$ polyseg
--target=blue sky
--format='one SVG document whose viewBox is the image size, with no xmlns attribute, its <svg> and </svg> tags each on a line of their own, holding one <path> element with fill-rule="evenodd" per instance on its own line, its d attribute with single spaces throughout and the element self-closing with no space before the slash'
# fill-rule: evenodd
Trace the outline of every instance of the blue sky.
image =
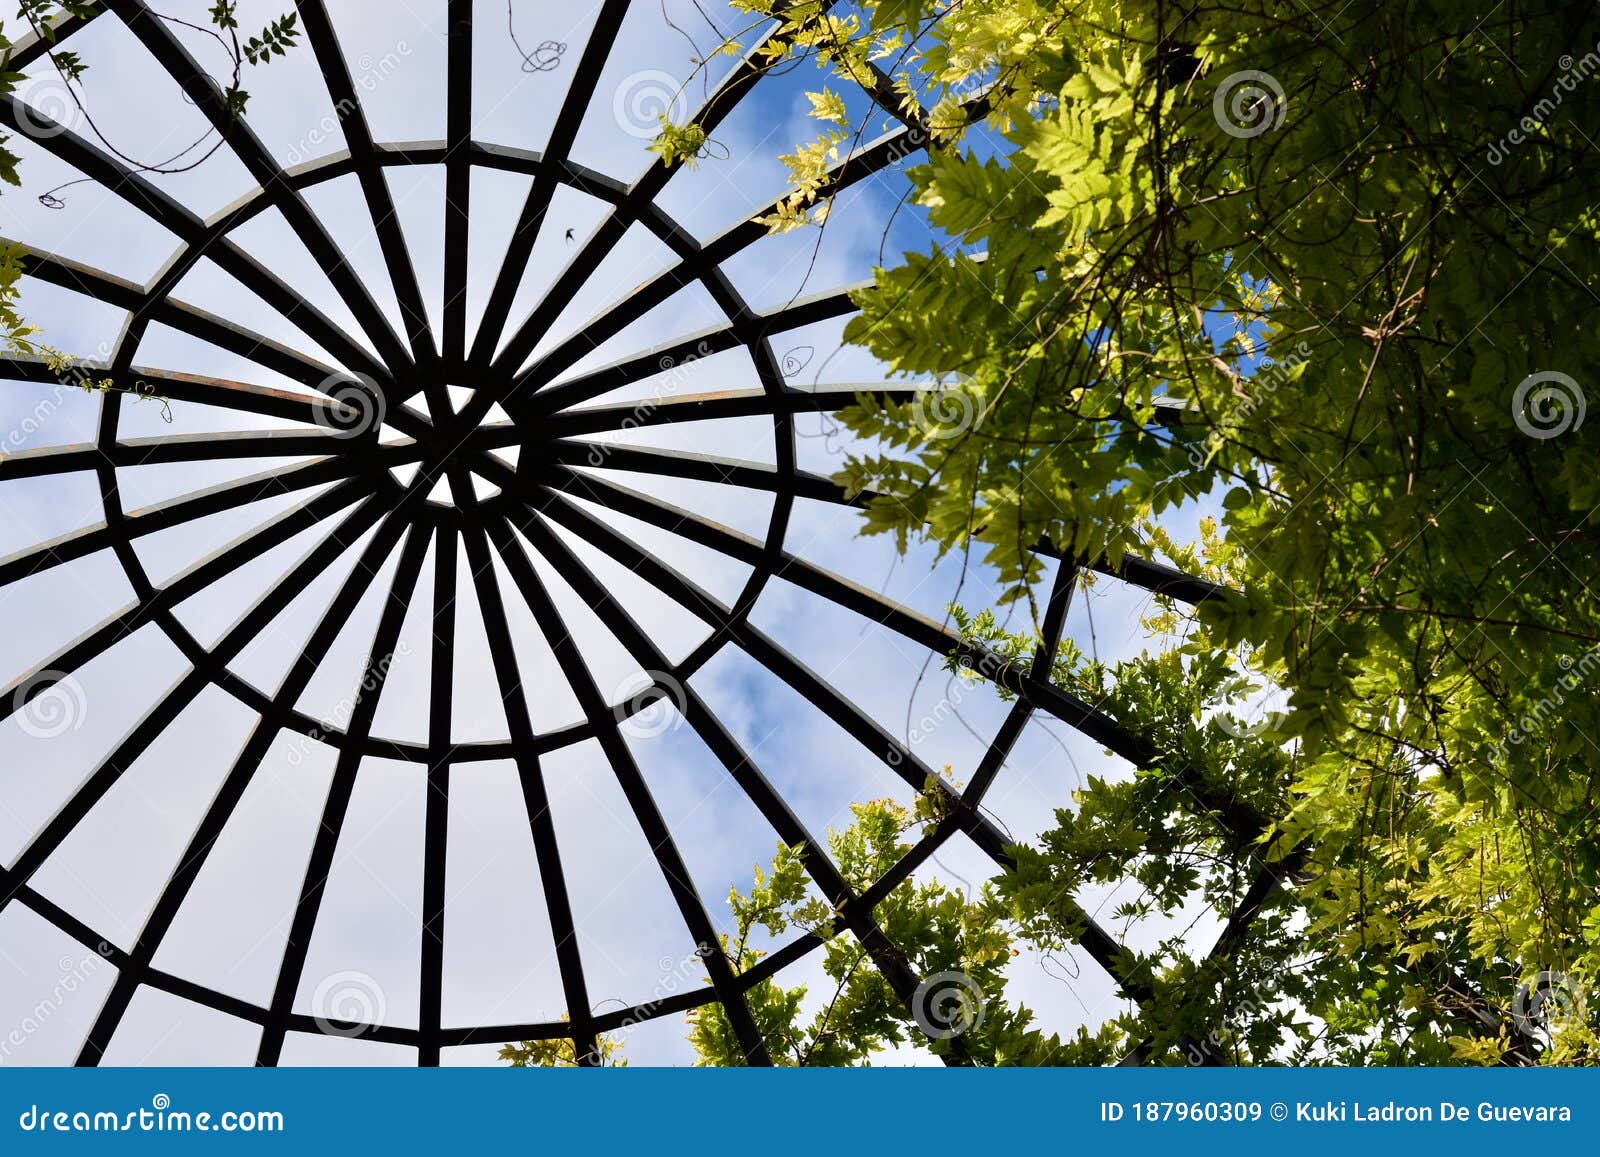
<svg viewBox="0 0 1600 1157">
<path fill-rule="evenodd" d="M 506 760 L 471 759 L 452 773 L 444 990 L 446 1026 L 552 1019 L 565 1011 L 515 768 Z M 157 967 L 249 1003 L 267 1003 L 336 752 L 303 736 L 280 733 L 156 956 Z M 138 760 L 33 879 L 39 892 L 126 948 L 257 718 L 233 692 L 210 686 Z M 403 760 L 363 762 L 295 1007 L 308 1013 L 351 976 L 388 1025 L 417 1024 L 424 768 Z M 681 965 L 693 947 L 597 743 L 587 739 L 543 759 L 592 997 L 601 1010 L 700 982 Z M 1006 710 L 989 689 L 953 684 L 933 655 L 883 627 L 773 579 L 751 620 L 894 735 L 918 731 L 918 757 L 965 778 Z M 173 640 L 149 624 L 76 673 L 82 715 L 67 732 L 41 740 L 12 717 L 0 725 L 0 858 L 7 862 L 189 666 Z M 905 785 L 750 655 L 727 645 L 690 679 L 813 832 L 847 823 L 853 801 L 909 795 Z M 656 733 L 628 738 L 715 920 L 727 927 L 726 890 L 770 858 L 776 838 L 690 728 L 671 712 Z M 886 239 L 882 224 L 907 191 L 903 172 L 891 168 L 841 196 L 827 229 L 762 240 L 725 266 L 735 289 L 758 310 L 867 277 L 879 256 L 936 243 L 920 211 L 900 211 Z M 803 94 L 817 74 L 805 68 L 765 81 L 714 134 L 725 155 L 674 176 L 656 203 L 703 242 L 785 190 L 779 152 L 817 132 Z M 18 903 L 0 911 L 0 1034 L 32 1024 L 0 1063 L 70 1062 L 112 981 L 112 968 Z M 444 4 L 346 0 L 329 6 L 377 141 L 443 137 Z M 176 252 L 177 239 L 98 185 L 72 185 L 52 210 L 33 194 L 79 175 L 37 144 L 17 141 L 25 187 L 0 197 L 4 235 L 146 285 Z M 591 28 L 594 4 L 516 5 L 521 42 L 565 44 L 555 69 L 525 73 L 504 33 L 504 5 L 476 5 L 473 137 L 510 148 L 540 149 Z M 920 547 L 899 558 L 888 539 L 859 539 L 854 510 L 799 499 L 783 542 L 787 551 L 939 620 L 953 596 L 976 609 L 995 599 L 991 575 Z M 89 67 L 82 98 L 97 127 L 126 154 L 161 159 L 204 133 L 203 120 L 127 30 L 107 16 L 71 41 Z M 630 99 L 673 91 L 688 75 L 688 45 L 644 2 L 632 8 L 589 105 L 572 159 L 625 183 L 650 162 Z M 92 441 L 102 406 L 120 406 L 122 438 L 284 427 L 275 419 L 6 381 L 0 388 L 0 451 Z M 120 563 L 105 551 L 0 589 L 4 680 L 19 678 L 133 597 Z M 986 801 L 992 817 L 1019 839 L 1041 830 L 1086 774 L 1125 774 L 1116 760 L 1058 723 L 1031 721 Z M 113 1063 L 251 1063 L 260 1030 L 230 1014 L 147 987 L 137 994 L 106 1058 Z M 282 165 L 316 160 L 345 146 L 308 46 L 249 75 L 250 121 Z M 100 491 L 89 473 L 0 482 L 0 557 L 100 521 Z M 1110 982 L 1088 958 L 1044 960 L 1018 957 L 1012 989 L 1053 1030 L 1101 1020 L 1117 1007 Z M 385 173 L 434 326 L 442 319 L 444 169 L 420 166 Z M 248 685 L 273 692 L 369 536 L 363 536 L 229 665 Z M 315 494 L 313 490 L 269 499 L 140 540 L 134 552 L 157 585 Z M 208 648 L 327 531 L 304 531 L 176 609 L 181 626 Z M 426 732 L 431 554 L 377 713 L 376 735 L 419 743 Z M 454 739 L 467 743 L 508 738 L 471 584 L 460 587 Z M 315 719 L 346 715 L 399 552 L 391 553 L 296 707 Z M 467 314 L 476 325 L 529 178 L 480 168 L 473 175 Z M 584 321 L 669 265 L 672 254 L 636 224 L 565 310 L 531 357 L 583 332 Z M 53 345 L 92 361 L 115 347 L 124 311 L 29 279 L 22 307 Z M 311 188 L 306 199 L 398 328 L 400 318 L 356 179 L 345 176 Z M 558 529 L 674 663 L 693 651 L 710 628 L 582 541 Z M 511 309 L 515 320 L 533 308 L 609 207 L 566 188 L 556 196 Z M 352 334 L 360 330 L 281 215 L 269 208 L 233 237 Z M 520 599 L 507 598 L 535 731 L 556 731 L 582 718 L 570 684 Z M 173 293 L 327 363 L 335 360 L 209 260 L 202 260 Z M 588 352 L 562 379 L 726 320 L 697 283 Z M 1111 658 L 1138 650 L 1144 593 L 1105 579 L 1076 599 L 1066 630 L 1086 649 Z M 772 423 L 754 418 L 653 427 L 614 436 L 632 445 L 698 450 L 769 466 L 777 461 Z M 638 473 L 599 473 L 759 538 L 768 528 L 771 495 Z M 534 559 L 602 691 L 625 700 L 640 665 L 542 558 Z M 306 391 L 268 368 L 156 323 L 139 346 L 135 364 Z M 885 368 L 840 343 L 842 319 L 787 333 L 772 351 L 806 363 L 788 384 L 799 388 L 882 381 Z M 294 460 L 121 467 L 122 506 L 131 511 Z M 726 601 L 750 568 L 680 537 L 607 510 L 602 519 Z M 594 406 L 755 385 L 750 353 L 738 347 L 593 400 Z M 202 217 L 219 213 L 254 184 L 225 147 L 193 171 L 151 179 Z M 291 1032 L 285 1063 L 415 1063 L 414 1049 Z M 629 1030 L 624 1049 L 634 1064 L 686 1062 L 682 1019 L 673 1015 Z M 801 418 L 794 447 L 800 468 L 829 473 L 851 445 L 825 418 Z M 922 872 L 975 887 L 993 866 L 959 836 Z M 19 96 L 88 132 L 38 65 Z M 667 8 L 707 48 L 713 37 L 691 3 Z M 486 1063 L 499 1042 L 447 1051 L 445 1063 Z M 819 979 L 814 956 L 782 973 L 785 984 Z M 243 25 L 266 23 L 277 3 L 242 3 Z M 162 11 L 203 22 L 205 3 L 174 1 Z M 218 69 L 216 48 L 183 31 L 191 52 Z M 1149 945 L 1164 928 L 1127 929 L 1130 943 Z M 907 1047 L 885 1063 L 927 1063 L 927 1053 Z M 736 17 L 708 6 L 726 31 Z"/>
</svg>

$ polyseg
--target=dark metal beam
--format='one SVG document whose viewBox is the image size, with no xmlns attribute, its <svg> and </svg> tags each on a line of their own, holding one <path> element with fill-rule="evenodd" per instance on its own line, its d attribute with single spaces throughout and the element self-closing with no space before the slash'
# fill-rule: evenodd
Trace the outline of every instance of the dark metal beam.
<svg viewBox="0 0 1600 1157">
<path fill-rule="evenodd" d="M 44 674 L 70 675 L 143 626 L 235 570 L 355 502 L 369 498 L 371 487 L 354 478 L 241 537 L 228 547 L 192 565 L 146 598 L 112 615 L 17 678 L 0 693 L 0 721 L 7 718 L 53 685 Z M 322 541 L 326 542 L 340 532 L 338 526 Z"/>
<path fill-rule="evenodd" d="M 573 913 L 543 769 L 531 752 L 533 731 L 525 691 L 503 598 L 493 566 L 489 538 L 481 521 L 475 517 L 463 527 L 463 539 L 513 748 L 518 752 L 515 762 L 541 882 L 578 1063 L 588 1067 L 599 1063 L 599 1050 L 590 1021 L 591 1007 Z M 491 535 L 500 528 L 497 520 L 490 525 Z M 503 544 L 496 537 L 496 546 L 503 551 Z"/>
<path fill-rule="evenodd" d="M 613 716 L 613 726 L 600 728 L 598 740 L 687 927 L 749 1065 L 771 1065 L 771 1059 L 709 915 L 693 885 L 688 869 Z M 586 716 L 597 721 L 611 713 L 569 630 L 505 521 L 498 518 L 490 523 L 499 551 L 542 630 Z M 569 1006 L 569 1015 L 578 1023 L 579 1011 Z M 590 1018 L 587 1003 L 582 1006 L 584 1022 Z"/>
<path fill-rule="evenodd" d="M 447 143 L 445 196 L 443 298 L 443 359 L 451 367 L 462 365 L 466 359 L 467 296 L 470 220 L 472 105 L 472 0 L 449 0 L 446 93 Z"/>
<path fill-rule="evenodd" d="M 341 297 L 387 365 L 403 378 L 413 368 L 405 351 L 374 298 L 345 260 L 344 255 L 298 190 L 288 180 L 266 146 L 244 120 L 228 107 L 218 83 L 200 67 L 164 20 L 140 0 L 105 0 L 108 7 L 121 19 L 175 81 L 226 142 L 264 192 L 268 194 Z"/>
<path fill-rule="evenodd" d="M 457 590 L 457 533 L 452 523 L 440 522 L 434 544 L 433 600 L 430 621 L 432 627 L 423 864 L 423 920 L 421 939 L 419 1031 L 420 1035 L 419 1065 L 429 1068 L 440 1063 L 450 779 L 451 770 Z"/>
<path fill-rule="evenodd" d="M 127 961 L 122 967 L 79 1054 L 78 1065 L 99 1065 L 135 992 L 151 968 L 159 947 L 281 729 L 275 722 L 262 715 L 201 820 L 140 931 Z M 278 703 L 292 706 L 303 693 L 406 524 L 389 512 L 386 523 L 375 535 L 324 612 L 274 697 Z M 329 536 L 276 588 L 286 594 L 253 612 L 269 618 L 358 539 L 384 511 L 374 503 Z"/>
<path fill-rule="evenodd" d="M 278 1064 L 317 919 L 362 760 L 360 753 L 348 744 L 340 750 L 294 913 L 257 1056 L 259 1065 Z M 430 537 L 426 524 L 413 524 L 406 538 L 370 649 L 362 684 L 356 689 L 347 733 L 353 736 L 365 736 L 370 730 Z"/>
<path fill-rule="evenodd" d="M 549 176 L 536 176 L 518 215 L 499 270 L 486 303 L 472 347 L 470 361 L 476 368 L 486 368 L 496 358 L 496 347 L 558 183 Z M 543 156 L 558 163 L 566 161 L 602 70 L 630 6 L 628 0 L 603 0 L 553 125 Z M 584 260 L 582 252 L 576 260 Z"/>
<path fill-rule="evenodd" d="M 119 525 L 106 524 L 70 533 L 0 560 L 0 587 L 138 537 L 266 499 L 344 479 L 369 470 L 367 464 L 345 458 L 326 458 L 285 470 L 271 470 L 244 479 L 229 482 L 151 506 L 122 520 Z"/>
<path fill-rule="evenodd" d="M 800 849 L 804 866 L 831 905 L 843 913 L 843 922 L 870 956 L 882 976 L 908 1008 L 913 1008 L 921 979 L 881 929 L 829 857 L 822 843 L 813 836 L 730 732 L 686 680 L 678 681 L 673 698 L 682 697 L 684 717 L 787 847 Z M 673 667 L 643 629 L 576 555 L 542 522 L 529 506 L 510 512 L 512 522 L 535 542 L 540 552 L 612 632 L 643 670 L 664 672 Z"/>
<path fill-rule="evenodd" d="M 396 207 L 385 176 L 378 162 L 370 128 L 352 77 L 323 0 L 296 0 L 296 5 L 323 76 L 374 225 L 382 256 L 400 309 L 412 361 L 425 370 L 434 367 L 438 357 L 416 273 L 396 212 Z M 425 373 L 422 380 L 431 405 L 444 399 L 444 384 L 435 372 Z M 274 183 L 289 184 L 283 174 L 274 167 L 269 180 L 260 180 L 263 188 L 272 188 Z"/>
</svg>

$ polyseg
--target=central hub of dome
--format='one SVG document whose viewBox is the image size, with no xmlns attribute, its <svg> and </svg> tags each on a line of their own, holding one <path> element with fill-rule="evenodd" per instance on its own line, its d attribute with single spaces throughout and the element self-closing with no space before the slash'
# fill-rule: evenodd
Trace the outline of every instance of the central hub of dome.
<svg viewBox="0 0 1600 1157">
<path fill-rule="evenodd" d="M 501 492 L 501 484 L 484 475 L 482 455 L 489 454 L 501 465 L 514 471 L 518 464 L 521 436 L 514 421 L 499 402 L 488 399 L 471 386 L 448 384 L 441 389 L 423 389 L 411 395 L 401 404 L 403 409 L 427 422 L 427 430 L 419 436 L 424 452 L 420 460 L 392 468 L 391 473 L 404 486 L 411 487 L 425 469 L 431 482 L 426 501 L 440 505 L 461 506 L 468 497 L 458 492 L 463 482 L 470 484 L 475 497 L 479 502 Z"/>
</svg>

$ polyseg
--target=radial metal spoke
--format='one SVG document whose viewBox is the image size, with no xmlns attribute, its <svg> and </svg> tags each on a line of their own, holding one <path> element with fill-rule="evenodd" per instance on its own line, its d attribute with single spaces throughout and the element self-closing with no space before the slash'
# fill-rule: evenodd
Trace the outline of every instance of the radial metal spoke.
<svg viewBox="0 0 1600 1157">
<path fill-rule="evenodd" d="M 0 720 L 6 719 L 53 685 L 47 675 L 68 676 L 144 625 L 243 566 L 355 502 L 370 497 L 372 486 L 359 479 L 350 479 L 301 507 L 296 507 L 240 537 L 228 547 L 195 564 L 144 599 L 111 616 L 15 680 L 0 693 Z"/>
<path fill-rule="evenodd" d="M 19 101 L 11 94 L 0 95 L 0 123 L 33 140 L 180 238 L 185 247 L 157 281 L 157 297 L 163 296 L 180 275 L 204 255 L 353 370 L 370 376 L 382 386 L 389 374 L 386 369 L 315 306 L 230 239 L 219 236 L 197 216 L 112 155 L 35 110 L 18 114 Z"/>
<path fill-rule="evenodd" d="M 495 358 L 495 352 L 511 307 L 558 183 L 553 173 L 536 176 L 518 216 L 499 271 L 492 287 L 473 343 L 470 361 L 476 366 L 487 367 Z M 561 165 L 569 154 L 599 78 L 630 5 L 630 0 L 604 0 L 555 120 L 543 154 L 547 163 Z M 582 252 L 575 261 L 585 261 Z"/>
<path fill-rule="evenodd" d="M 441 522 L 435 538 L 434 586 L 431 613 L 432 639 L 430 669 L 427 781 L 425 806 L 419 1024 L 420 1044 L 419 1064 L 428 1068 L 440 1063 L 448 835 L 457 593 L 457 536 L 453 525 Z"/>
<path fill-rule="evenodd" d="M 25 275 L 84 295 L 130 311 L 140 310 L 148 304 L 145 286 L 102 269 L 25 243 L 5 236 L 0 242 L 14 251 Z"/>
<path fill-rule="evenodd" d="M 753 322 L 743 326 L 723 323 L 653 347 L 639 354 L 604 366 L 560 383 L 542 387 L 527 402 L 528 413 L 544 416 L 553 415 L 622 387 L 688 365 L 700 359 L 799 328 L 857 311 L 849 295 L 861 285 L 833 290 L 801 298 L 783 307 L 755 315 Z"/>
<path fill-rule="evenodd" d="M 206 663 L 193 667 L 136 723 L 117 746 L 32 839 L 11 865 L 10 877 L 13 884 L 26 883 L 47 858 L 150 745 L 215 678 L 217 673 L 242 651 L 303 588 L 344 550 L 343 539 L 328 539 L 301 563 L 289 579 L 271 589 L 206 655 Z M 384 513 L 382 504 L 369 501 L 347 524 L 350 534 L 358 536 Z M 11 898 L 10 894 L 0 901 L 0 908 Z"/>
<path fill-rule="evenodd" d="M 213 850 L 281 730 L 278 723 L 262 715 L 224 779 L 139 934 L 127 964 L 122 968 L 78 1056 L 79 1065 L 99 1065 L 131 1000 Z M 292 708 L 304 692 L 399 537 L 404 524 L 392 511 L 329 603 L 273 698 L 279 708 Z M 339 529 L 330 534 L 323 557 L 310 558 L 282 585 L 295 591 L 360 536 Z"/>
<path fill-rule="evenodd" d="M 276 206 L 332 284 L 382 358 L 397 370 L 410 368 L 410 360 L 388 320 L 298 189 L 291 184 L 264 144 L 241 116 L 228 107 L 219 86 L 198 64 L 165 23 L 140 0 L 105 0 L 109 8 L 123 21 L 202 112 Z M 309 29 L 314 26 L 306 5 L 300 6 Z M 358 146 L 352 142 L 352 152 L 359 159 Z"/>
<path fill-rule="evenodd" d="M 591 1008 L 564 869 L 542 766 L 537 757 L 531 754 L 533 731 L 512 636 L 484 527 L 475 517 L 462 531 L 503 707 L 514 748 L 519 752 L 516 763 L 550 925 L 578 1063 L 588 1067 L 599 1063 L 599 1050 L 591 1022 Z"/>
<path fill-rule="evenodd" d="M 726 727 L 685 680 L 678 680 L 675 690 L 682 697 L 684 717 L 750 801 L 774 829 L 786 847 L 799 848 L 804 866 L 830 904 L 842 914 L 844 921 L 901 1001 L 912 1011 L 921 979 L 874 920 L 821 846 Z M 642 669 L 665 672 L 673 667 L 648 635 L 579 558 L 526 506 L 510 515 L 513 521 L 621 642 Z"/>
<path fill-rule="evenodd" d="M 6 241 L 17 248 L 25 274 L 133 312 L 148 323 L 160 323 L 317 389 L 333 379 L 344 379 L 343 371 L 308 357 L 290 347 L 189 303 L 182 302 L 94 267 L 15 242 Z M 370 361 L 362 372 L 376 373 L 378 382 L 390 387 L 387 371 Z M 188 375 L 173 374 L 171 384 L 176 391 Z M 363 361 L 369 357 L 352 345 L 350 349 Z M 59 375 L 52 376 L 35 380 L 59 381 Z M 163 371 L 151 370 L 145 372 L 161 375 Z M 15 359 L 22 365 L 29 359 Z"/>
<path fill-rule="evenodd" d="M 685 422 L 807 413 L 831 413 L 856 404 L 865 396 L 882 405 L 907 403 L 925 391 L 911 384 L 883 383 L 829 385 L 815 390 L 787 390 L 775 395 L 759 390 L 731 390 L 697 394 L 678 395 L 668 388 L 649 395 L 608 404 L 556 411 L 544 419 L 547 429 L 560 436 Z M 866 491 L 861 498 L 848 498 L 852 505 L 861 505 L 874 495 Z"/>
<path fill-rule="evenodd" d="M 365 463 L 330 458 L 283 470 L 273 470 L 182 496 L 118 519 L 117 523 L 71 532 L 38 546 L 0 560 L 0 588 L 29 576 L 147 534 L 175 527 L 210 515 L 244 507 L 252 503 L 339 480 L 369 469 Z"/>
<path fill-rule="evenodd" d="M 597 738 L 683 918 L 749 1065 L 768 1065 L 772 1062 L 719 938 L 678 849 L 610 709 L 571 634 L 519 544 L 512 538 L 508 524 L 502 520 L 491 523 L 498 547 L 587 717 L 599 721 L 612 714 L 612 726 L 599 728 Z"/>
<path fill-rule="evenodd" d="M 421 367 L 433 366 L 438 356 L 425 309 L 421 289 L 385 175 L 377 161 L 370 128 L 343 53 L 322 0 L 297 0 L 297 7 L 327 86 L 373 222 L 383 258 L 401 311 L 412 360 Z M 424 376 L 424 388 L 430 390 L 430 406 L 436 391 L 442 402 L 444 385 L 434 373 Z M 272 178 L 283 182 L 281 171 Z"/>
<path fill-rule="evenodd" d="M 798 470 L 783 472 L 772 466 L 686 451 L 647 448 L 608 442 L 594 442 L 573 439 L 553 441 L 547 444 L 548 462 L 569 467 L 587 465 L 600 469 L 650 473 L 674 478 L 718 483 L 745 489 L 827 501 L 836 501 L 841 489 L 827 478 Z"/>
<path fill-rule="evenodd" d="M 557 412 L 545 420 L 545 427 L 555 436 L 569 438 L 578 434 L 624 430 L 657 425 L 771 416 L 775 414 L 830 413 L 854 404 L 865 393 L 885 403 L 911 400 L 915 391 L 904 386 L 864 385 L 831 386 L 813 391 L 789 390 L 774 396 L 762 390 L 733 390 L 681 395 L 670 392 L 620 402 Z"/>
<path fill-rule="evenodd" d="M 37 449 L 0 457 L 0 480 L 59 475 L 103 466 L 126 467 L 209 461 L 226 461 L 270 457 L 326 457 L 343 449 L 340 438 L 327 434 L 309 434 L 293 429 L 128 439 L 103 450 L 92 442 Z M 393 467 L 417 459 L 421 452 L 412 444 L 397 444 L 374 447 L 375 464 Z"/>
<path fill-rule="evenodd" d="M 357 744 L 349 741 L 363 739 L 369 734 L 387 678 L 390 665 L 430 539 L 428 528 L 420 522 L 411 526 L 378 621 L 361 686 L 357 688 L 347 732 L 347 741 L 340 749 L 294 913 L 258 1052 L 257 1064 L 277 1065 L 292 1017 L 292 1008 L 301 980 L 316 922 L 362 760 Z"/>
<path fill-rule="evenodd" d="M 64 375 L 38 359 L 13 356 L 0 359 L 0 377 L 58 386 L 65 390 L 87 388 L 77 382 L 109 382 L 112 390 L 163 402 L 184 401 L 258 415 L 292 420 L 332 430 L 339 428 L 337 408 L 321 398 L 211 376 L 184 374 L 137 366 L 121 373 L 99 363 L 77 362 Z M 226 434 L 170 436 L 158 440 L 165 443 L 179 443 L 201 437 L 238 437 Z M 258 436 L 266 431 L 247 431 Z M 69 373 L 73 380 L 64 380 Z"/>
<path fill-rule="evenodd" d="M 443 355 L 447 366 L 459 366 L 466 360 L 467 284 L 469 265 L 472 107 L 472 30 L 473 0 L 448 0 L 447 98 L 447 136 L 444 238 Z"/>
</svg>

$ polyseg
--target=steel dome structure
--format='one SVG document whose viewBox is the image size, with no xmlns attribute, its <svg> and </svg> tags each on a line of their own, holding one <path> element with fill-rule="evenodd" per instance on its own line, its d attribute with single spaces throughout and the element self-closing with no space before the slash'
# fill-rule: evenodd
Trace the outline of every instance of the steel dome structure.
<svg viewBox="0 0 1600 1157">
<path fill-rule="evenodd" d="M 66 17 L 54 31 L 63 46 L 94 19 L 120 20 L 178 83 L 257 184 L 253 192 L 206 218 L 98 144 L 7 95 L 0 119 L 182 240 L 156 278 L 142 285 L 17 239 L 28 276 L 127 312 L 111 356 L 87 371 L 118 389 L 290 422 L 284 430 L 128 439 L 119 430 L 119 405 L 104 405 L 94 442 L 24 451 L 0 459 L 0 481 L 86 472 L 97 481 L 104 521 L 0 560 L 0 588 L 102 550 L 115 553 L 136 600 L 17 679 L 0 699 L 0 715 L 11 717 L 135 630 L 153 624 L 184 654 L 190 672 L 137 722 L 0 873 L 0 907 L 20 904 L 106 958 L 116 975 L 77 1058 L 98 1064 L 138 990 L 149 986 L 261 1026 L 257 1064 L 277 1064 L 288 1034 L 337 1032 L 416 1048 L 421 1065 L 439 1064 L 441 1049 L 470 1042 L 570 1038 L 582 1063 L 595 1062 L 597 1034 L 718 1000 L 753 1065 L 771 1061 L 743 994 L 821 944 L 802 935 L 740 975 L 730 965 L 671 828 L 624 738 L 629 717 L 667 698 L 782 842 L 802 848 L 810 876 L 902 1000 L 914 1002 L 922 980 L 873 919 L 874 906 L 959 832 L 1004 866 L 1008 838 L 979 807 L 1001 764 L 1035 712 L 1060 720 L 1136 765 L 1149 766 L 1158 754 L 1101 712 L 934 621 L 785 550 L 794 502 L 861 503 L 796 462 L 796 418 L 849 405 L 855 391 L 794 388 L 781 365 L 788 333 L 854 311 L 845 287 L 761 311 L 747 305 L 723 267 L 768 234 L 758 214 L 701 243 L 657 201 L 672 172 L 659 158 L 629 184 L 580 165 L 570 154 L 628 2 L 605 0 L 588 44 L 565 60 L 571 75 L 546 148 L 537 152 L 487 143 L 472 136 L 472 0 L 450 0 L 445 140 L 377 142 L 324 0 L 297 3 L 307 42 L 339 116 L 346 148 L 295 167 L 282 167 L 166 23 L 141 0 L 108 0 L 93 17 Z M 334 1021 L 296 1011 L 294 1001 L 363 758 L 406 760 L 426 773 L 420 1016 L 416 1028 Z M 483 760 L 514 760 L 558 956 L 564 1021 L 451 1025 L 441 1013 L 450 781 Z M 269 1002 L 252 1003 L 156 965 L 157 951 L 275 737 L 299 733 L 333 749 L 337 761 Z M 129 950 L 33 887 L 34 876 L 123 773 L 206 687 L 222 689 L 258 717 Z M 938 782 L 949 812 L 870 890 L 854 892 L 788 801 L 690 681 L 723 648 L 738 648 L 816 707 L 914 791 Z M 711 982 L 644 1005 L 593 1012 L 540 759 L 568 744 L 599 743 Z M 935 657 L 953 653 L 1016 697 L 964 788 L 949 785 L 909 746 L 750 621 L 751 606 L 774 578 L 879 624 Z M 771 496 L 766 533 L 749 535 L 582 469 L 605 435 L 636 428 L 739 417 L 771 423 L 776 466 L 606 441 L 606 468 L 705 482 Z M 426 742 L 387 740 L 372 730 L 386 675 L 377 658 L 391 653 L 430 556 L 432 660 Z M 228 666 L 305 584 L 371 531 L 361 561 L 328 604 L 281 687 L 264 691 Z M 398 557 L 351 718 L 335 730 L 295 705 L 382 562 Z M 510 732 L 509 741 L 455 742 L 450 729 L 457 590 L 473 583 Z M 275 494 L 316 490 L 315 497 L 169 581 L 156 582 L 132 547 L 141 538 Z M 470 333 L 465 304 L 472 173 L 483 168 L 532 178 L 477 331 Z M 384 172 L 423 164 L 445 171 L 443 329 L 432 327 Z M 554 320 L 630 227 L 641 226 L 672 251 L 676 263 L 530 362 Z M 209 647 L 174 615 L 175 606 L 309 528 L 322 534 L 317 546 Z M 366 200 L 405 325 L 398 332 L 305 199 L 309 189 L 353 176 Z M 579 537 L 710 626 L 708 637 L 675 663 L 555 528 Z M 727 318 L 722 325 L 558 381 L 585 353 L 690 284 L 702 286 Z M 558 188 L 603 201 L 609 210 L 526 317 L 512 316 L 518 281 Z M 279 211 L 325 273 L 377 356 L 231 235 L 266 210 Z M 333 367 L 172 293 L 202 256 L 216 263 L 338 360 Z M 529 551 L 564 578 L 654 682 L 618 703 L 592 676 Z M 238 461 L 290 455 L 311 459 L 137 511 L 123 509 L 116 470 L 136 464 Z M 540 732 L 531 720 L 507 602 L 521 600 L 569 677 L 585 718 L 576 725 Z M 757 372 L 748 389 L 673 397 L 647 407 L 589 403 L 670 367 L 733 348 L 747 350 Z M 303 384 L 303 392 L 141 366 L 140 346 L 152 324 L 171 327 Z M 750 567 L 736 598 L 720 599 L 592 512 L 612 509 Z M 929 136 L 920 116 L 902 113 L 899 127 L 853 150 L 830 174 L 839 191 L 925 148 Z M 699 118 L 712 131 L 762 79 L 764 38 L 718 84 Z M 1153 563 L 1129 559 L 1114 577 L 1190 604 L 1214 593 L 1206 583 Z M 1125 965 L 1129 950 L 1086 912 L 1081 945 L 1138 1002 L 1151 992 Z M 1033 671 L 1047 671 L 1082 570 L 1075 559 L 1057 569 Z M 1224 933 L 1223 952 L 1277 883 L 1265 871 Z M 4 375 L 33 383 L 58 379 L 43 361 L 11 356 Z M 53 45 L 29 38 L 11 56 L 17 72 L 42 59 Z M 1244 827 L 1260 823 L 1221 799 L 1213 805 Z M 457 382 L 475 391 L 464 404 L 448 393 Z M 491 558 L 513 579 L 508 590 L 495 580 Z M 910 386 L 882 387 L 884 396 L 912 397 Z"/>
</svg>

